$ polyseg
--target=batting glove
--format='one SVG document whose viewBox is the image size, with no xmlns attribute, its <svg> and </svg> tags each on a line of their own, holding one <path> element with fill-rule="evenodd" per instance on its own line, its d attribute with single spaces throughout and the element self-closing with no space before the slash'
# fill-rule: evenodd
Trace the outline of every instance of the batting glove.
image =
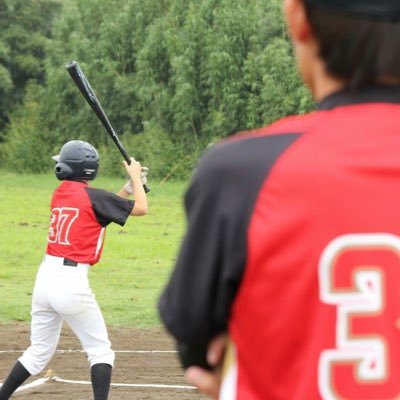
<svg viewBox="0 0 400 400">
<path fill-rule="evenodd" d="M 147 182 L 147 178 L 148 170 L 150 170 L 146 167 L 142 167 L 141 170 L 141 174 L 140 176 L 142 184 L 145 185 Z"/>
<path fill-rule="evenodd" d="M 130 179 L 123 187 L 124 190 L 129 194 L 133 194 L 133 187 L 132 182 Z"/>
<path fill-rule="evenodd" d="M 147 178 L 148 170 L 150 170 L 146 167 L 142 167 L 140 177 L 142 185 L 145 185 L 147 182 Z M 131 179 L 130 179 L 123 187 L 125 191 L 129 194 L 133 194 L 133 185 Z"/>
</svg>

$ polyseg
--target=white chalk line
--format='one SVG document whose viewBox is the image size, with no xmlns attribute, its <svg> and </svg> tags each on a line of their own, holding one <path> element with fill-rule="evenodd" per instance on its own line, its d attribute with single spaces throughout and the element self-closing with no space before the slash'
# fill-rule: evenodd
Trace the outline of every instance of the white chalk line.
<svg viewBox="0 0 400 400">
<path fill-rule="evenodd" d="M 41 378 L 34 381 L 30 383 L 19 387 L 16 391 L 17 392 L 23 391 L 29 389 L 40 386 L 44 384 L 52 378 L 48 377 L 45 377 L 47 378 Z M 0 384 L 0 388 L 2 385 L 3 384 Z"/>
<path fill-rule="evenodd" d="M 24 391 L 29 389 L 43 385 L 49 381 L 54 381 L 64 383 L 72 384 L 91 385 L 91 381 L 81 381 L 64 379 L 56 376 L 51 376 L 53 377 L 40 378 L 28 384 L 23 385 L 16 390 L 16 392 Z M 147 388 L 175 389 L 193 390 L 196 388 L 192 386 L 178 385 L 156 384 L 139 384 L 111 383 L 111 387 L 124 387 Z M 0 388 L 2 385 L 0 383 Z"/>
<path fill-rule="evenodd" d="M 76 384 L 91 385 L 91 381 L 81 381 L 69 380 L 65 379 L 55 376 L 49 376 L 51 377 L 40 378 L 28 384 L 19 387 L 15 392 L 19 392 L 43 385 L 49 381 L 54 381 L 63 383 Z M 196 389 L 192 386 L 178 385 L 152 384 L 133 384 L 115 383 L 111 383 L 111 387 L 125 387 L 148 388 L 176 389 L 191 390 Z M 177 353 L 177 351 L 157 350 L 118 350 L 114 353 L 135 353 L 142 354 Z M 56 350 L 56 352 L 61 353 L 83 353 L 83 350 Z M 0 353 L 22 353 L 24 350 L 1 350 Z M 3 385 L 0 383 L 0 387 Z"/>
<path fill-rule="evenodd" d="M 157 354 L 164 353 L 168 354 L 173 353 L 177 353 L 177 351 L 159 350 L 114 350 L 115 353 L 126 353 L 149 354 L 153 353 Z M 56 350 L 57 353 L 84 353 L 84 350 Z M 25 351 L 23 350 L 0 350 L 0 353 L 4 354 L 5 353 L 22 353 Z"/>
<path fill-rule="evenodd" d="M 196 388 L 191 386 L 178 385 L 156 384 L 133 384 L 115 383 L 111 383 L 111 386 L 116 387 L 126 387 L 149 388 L 160 388 L 177 389 L 181 389 L 192 390 Z M 90 385 L 91 385 L 91 381 L 84 381 L 68 380 L 55 376 L 50 379 L 57 381 L 58 382 L 59 382 L 75 384 Z"/>
</svg>

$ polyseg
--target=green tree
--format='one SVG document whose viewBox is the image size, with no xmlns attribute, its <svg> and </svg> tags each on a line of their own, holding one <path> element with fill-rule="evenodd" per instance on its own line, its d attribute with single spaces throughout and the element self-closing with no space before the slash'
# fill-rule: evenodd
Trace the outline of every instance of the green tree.
<svg viewBox="0 0 400 400">
<path fill-rule="evenodd" d="M 39 86 L 31 86 L 19 111 L 12 113 L 3 153 L 11 161 L 18 147 L 16 141 L 24 141 L 22 126 L 33 136 L 37 145 L 43 141 L 43 148 L 52 147 L 55 152 L 67 140 L 80 138 L 92 142 L 96 147 L 114 150 L 105 152 L 106 169 L 112 173 L 120 169 L 114 167 L 120 158 L 108 137 L 66 72 L 65 65 L 70 60 L 78 61 L 91 83 L 117 132 L 130 150 L 150 166 L 156 164 L 155 173 L 162 177 L 184 177 L 207 146 L 220 138 L 245 129 L 257 128 L 285 115 L 301 113 L 311 110 L 314 104 L 298 75 L 283 20 L 280 0 L 84 0 L 69 0 L 64 2 L 56 24 L 48 24 L 45 28 L 36 22 L 37 29 L 27 24 L 27 36 L 33 36 L 38 29 L 44 39 L 37 41 L 40 51 L 34 52 L 33 44 L 25 37 L 25 47 L 14 47 L 16 38 L 23 33 L 18 28 L 26 18 L 16 15 L 12 26 L 7 22 L 5 32 L 0 41 L 0 94 L 4 94 L 5 108 L 14 109 L 7 96 L 20 94 L 24 91 L 15 90 L 19 82 L 23 87 L 32 77 Z M 11 4 L 33 8 L 35 4 L 47 4 L 44 14 L 51 14 L 50 0 L 0 0 L 0 28 L 12 8 Z M 14 64 L 18 67 L 13 75 L 9 66 Z M 43 168 L 49 161 L 43 156 Z M 38 114 L 33 119 L 32 109 Z M 25 123 L 29 118 L 29 129 Z"/>
<path fill-rule="evenodd" d="M 40 111 L 40 99 L 45 95 L 44 88 L 33 81 L 27 85 L 26 91 L 26 95 L 21 106 L 14 111 L 12 115 L 9 129 L 12 134 L 8 136 L 6 145 L 8 158 L 7 159 L 7 165 L 12 167 L 13 171 L 26 172 L 41 172 L 48 171 L 51 164 L 50 159 L 54 145 L 54 139 L 48 131 L 37 127 L 42 127 L 45 125 Z"/>
<path fill-rule="evenodd" d="M 43 84 L 45 79 L 44 64 L 49 40 L 51 36 L 52 23 L 59 10 L 59 3 L 53 0 L 0 0 L 0 28 L 1 32 L 0 45 L 0 131 L 4 129 L 10 112 L 19 105 L 25 93 L 25 87 L 31 79 Z"/>
</svg>

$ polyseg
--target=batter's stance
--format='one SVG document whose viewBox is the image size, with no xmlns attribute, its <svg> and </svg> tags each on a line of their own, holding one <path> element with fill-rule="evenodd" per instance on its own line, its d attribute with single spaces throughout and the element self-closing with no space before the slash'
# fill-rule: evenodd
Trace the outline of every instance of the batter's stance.
<svg viewBox="0 0 400 400">
<path fill-rule="evenodd" d="M 106 326 L 100 309 L 90 288 L 88 280 L 88 269 L 98 262 L 102 251 L 106 226 L 112 222 L 123 226 L 129 216 L 139 216 L 147 214 L 147 198 L 142 186 L 146 179 L 147 170 L 134 160 L 128 165 L 124 160 L 124 165 L 130 180 L 117 195 L 100 189 L 95 189 L 88 186 L 88 181 L 95 179 L 99 164 L 99 155 L 95 148 L 85 141 L 73 140 L 63 146 L 59 155 L 52 157 L 56 161 L 55 176 L 63 182 L 54 191 L 51 202 L 51 215 L 47 250 L 38 272 L 32 299 L 31 344 L 16 363 L 0 390 L 0 400 L 6 400 L 29 376 L 38 374 L 46 367 L 57 348 L 63 321 L 67 322 L 80 341 L 87 355 L 91 370 L 91 379 L 95 400 L 103 400 L 108 398 L 113 364 L 115 356 L 109 340 Z M 134 200 L 127 199 L 133 193 Z"/>
</svg>

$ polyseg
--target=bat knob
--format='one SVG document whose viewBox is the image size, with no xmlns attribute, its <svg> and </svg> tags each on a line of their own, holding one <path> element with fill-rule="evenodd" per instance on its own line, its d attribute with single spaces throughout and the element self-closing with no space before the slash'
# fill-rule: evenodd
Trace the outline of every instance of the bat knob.
<svg viewBox="0 0 400 400">
<path fill-rule="evenodd" d="M 75 61 L 71 61 L 67 63 L 65 67 L 68 70 L 72 68 L 74 68 L 79 64 Z"/>
</svg>

